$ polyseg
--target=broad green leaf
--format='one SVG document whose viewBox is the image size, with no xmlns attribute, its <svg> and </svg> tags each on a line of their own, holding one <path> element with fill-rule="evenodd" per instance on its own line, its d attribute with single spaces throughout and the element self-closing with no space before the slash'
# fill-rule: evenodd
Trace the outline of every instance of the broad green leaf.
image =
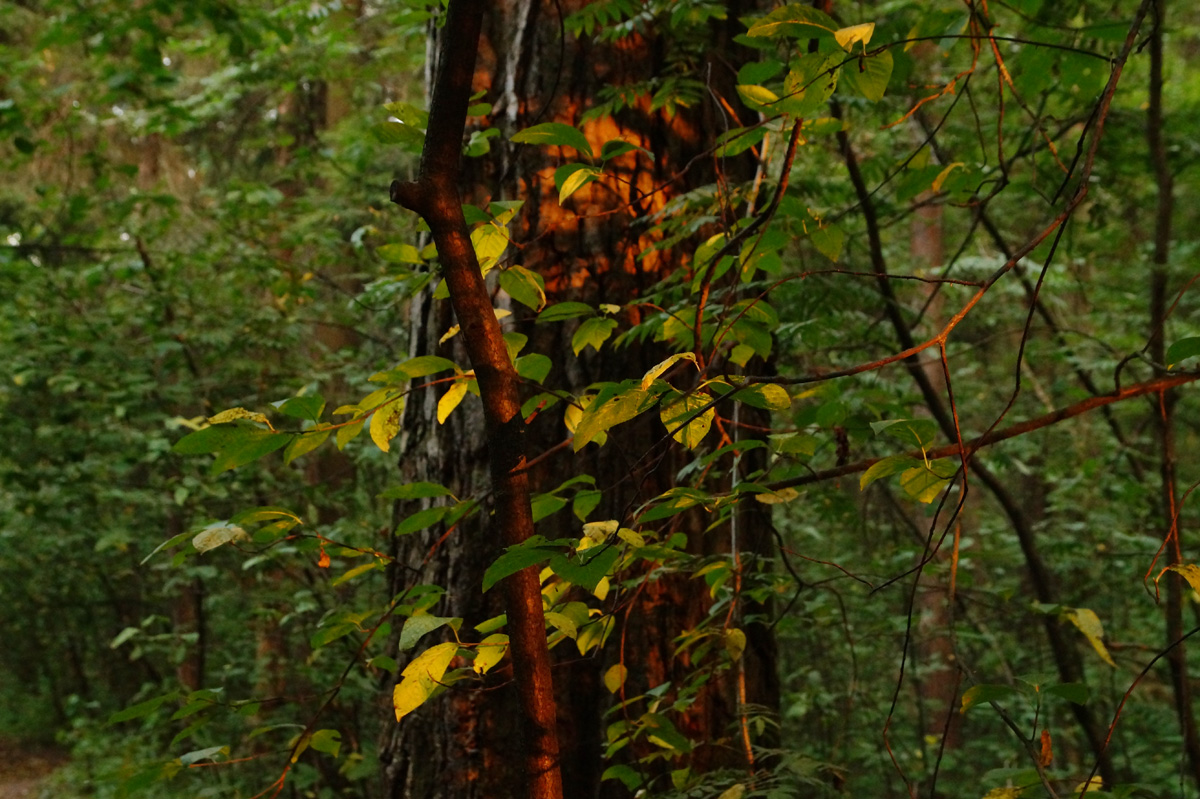
<svg viewBox="0 0 1200 799">
<path fill-rule="evenodd" d="M 511 137 L 512 142 L 540 145 L 548 145 L 569 146 L 590 158 L 594 154 L 585 136 L 576 128 L 559 122 L 548 122 L 535 125 L 518 132 Z"/>
<path fill-rule="evenodd" d="M 215 475 L 253 461 L 289 444 L 293 434 L 273 432 L 257 428 L 233 426 L 237 433 L 226 445 L 214 460 L 210 472 Z"/>
<path fill-rule="evenodd" d="M 537 319 L 538 323 L 555 322 L 594 314 L 595 310 L 589 305 L 578 302 L 561 302 L 548 307 L 540 313 Z"/>
<path fill-rule="evenodd" d="M 546 304 L 546 297 L 543 277 L 538 274 L 519 265 L 514 265 L 502 270 L 499 274 L 499 281 L 501 288 L 515 300 L 536 311 L 542 309 Z"/>
<path fill-rule="evenodd" d="M 410 380 L 435 374 L 442 371 L 457 370 L 456 364 L 449 359 L 433 355 L 416 356 L 390 370 L 374 374 L 368 379 L 372 382 L 382 382 L 391 384 L 406 383 Z"/>
<path fill-rule="evenodd" d="M 318 422 L 325 406 L 325 402 L 322 397 L 315 395 L 292 397 L 273 404 L 279 412 L 290 417 Z"/>
<path fill-rule="evenodd" d="M 774 108 L 779 111 L 806 118 L 826 112 L 828 101 L 837 87 L 843 57 L 835 54 L 831 55 L 818 52 L 802 56 L 784 79 L 784 94 Z"/>
<path fill-rule="evenodd" d="M 294 436 L 284 451 L 284 464 L 289 464 L 299 457 L 316 449 L 329 438 L 332 429 L 328 428 L 304 432 Z"/>
<path fill-rule="evenodd" d="M 425 702 L 437 688 L 458 648 L 458 643 L 447 642 L 428 649 L 409 664 L 402 673 L 402 681 L 394 688 L 393 703 L 397 721 L 399 721 Z"/>
<path fill-rule="evenodd" d="M 1064 617 L 1080 630 L 1092 645 L 1104 662 L 1111 666 L 1115 667 L 1116 665 L 1103 642 L 1104 633 L 1101 621 L 1095 612 L 1086 608 L 1070 608 L 1064 613 Z"/>
<path fill-rule="evenodd" d="M 239 435 L 237 426 L 230 424 L 207 427 L 188 434 L 178 441 L 172 448 L 173 452 L 184 455 L 208 454 L 215 453 L 223 449 Z"/>
<path fill-rule="evenodd" d="M 542 563 L 559 554 L 563 548 L 562 544 L 547 541 L 544 537 L 535 535 L 523 543 L 509 547 L 489 566 L 484 575 L 482 587 L 485 592 L 502 579 L 527 567 Z"/>
<path fill-rule="evenodd" d="M 1167 351 L 1165 356 L 1168 369 L 1173 369 L 1177 363 L 1183 360 L 1200 355 L 1200 337 L 1187 337 L 1174 342 Z"/>
<path fill-rule="evenodd" d="M 377 560 L 369 563 L 363 564 L 347 571 L 330 581 L 330 586 L 337 586 L 354 579 L 365 573 L 381 568 L 382 562 Z"/>
<path fill-rule="evenodd" d="M 472 665 L 473 671 L 479 675 L 485 674 L 501 661 L 508 650 L 509 636 L 505 634 L 492 634 L 483 639 L 477 646 L 475 658 Z"/>
<path fill-rule="evenodd" d="M 578 552 L 572 557 L 557 555 L 551 559 L 549 566 L 556 575 L 571 583 L 593 591 L 615 564 L 620 555 L 620 549 L 615 546 L 602 546 Z"/>
<path fill-rule="evenodd" d="M 577 356 L 590 344 L 596 351 L 600 350 L 603 344 L 612 334 L 617 325 L 616 319 L 594 317 L 585 320 L 576 331 L 572 338 L 572 348 Z"/>
<path fill-rule="evenodd" d="M 670 400 L 664 399 L 660 409 L 660 420 L 676 441 L 689 449 L 694 449 L 701 444 L 704 438 L 708 433 L 715 417 L 715 411 L 711 404 L 713 399 L 703 391 L 685 395 L 677 395 L 677 399 Z"/>
<path fill-rule="evenodd" d="M 332 729 L 322 729 L 312 733 L 309 743 L 309 746 L 316 751 L 332 755 L 335 759 L 339 756 L 341 743 L 341 735 L 339 731 Z"/>
<path fill-rule="evenodd" d="M 679 486 L 666 491 L 643 506 L 645 510 L 637 515 L 638 523 L 645 524 L 674 515 L 689 508 L 705 504 L 711 500 L 711 495 L 707 492 L 683 486 Z"/>
<path fill-rule="evenodd" d="M 424 614 L 410 616 L 403 626 L 399 641 L 399 647 L 400 651 L 406 651 L 414 647 L 421 637 L 443 626 L 449 625 L 456 630 L 461 626 L 462 619 L 455 617 L 442 617 Z"/>
<path fill-rule="evenodd" d="M 452 492 L 447 488 L 441 485 L 429 482 L 415 482 L 387 489 L 377 496 L 382 499 L 410 500 L 412 499 L 431 498 L 443 496 L 453 496 Z"/>
<path fill-rule="evenodd" d="M 534 524 L 566 507 L 568 500 L 553 494 L 539 494 L 531 499 L 531 507 Z"/>
<path fill-rule="evenodd" d="M 809 238 L 815 248 L 830 261 L 837 262 L 844 246 L 845 234 L 841 228 L 832 224 L 821 224 L 810 231 Z"/>
<path fill-rule="evenodd" d="M 650 157 L 651 161 L 654 158 L 653 153 L 635 144 L 619 139 L 606 141 L 602 147 L 600 157 L 602 161 L 606 161 L 632 151 L 639 151 Z"/>
<path fill-rule="evenodd" d="M 376 253 L 388 263 L 397 263 L 420 264 L 424 262 L 419 250 L 415 246 L 405 243 L 384 244 L 376 248 Z"/>
<path fill-rule="evenodd" d="M 573 513 L 579 520 L 584 521 L 599 504 L 603 496 L 602 491 L 591 489 L 587 489 L 578 492 L 573 499 L 572 508 Z"/>
<path fill-rule="evenodd" d="M 203 553 L 221 546 L 232 541 L 239 541 L 248 540 L 249 536 L 244 529 L 239 526 L 231 526 L 224 524 L 218 524 L 209 526 L 193 537 L 192 544 L 197 551 Z"/>
<path fill-rule="evenodd" d="M 917 465 L 924 466 L 922 462 L 909 456 L 901 454 L 887 457 L 880 460 L 867 469 L 860 477 L 860 490 L 865 490 L 872 482 L 910 469 Z"/>
<path fill-rule="evenodd" d="M 549 357 L 539 353 L 532 353 L 516 358 L 514 365 L 519 376 L 525 379 L 541 384 L 549 374 L 553 366 L 553 362 Z"/>
<path fill-rule="evenodd" d="M 398 536 L 411 534 L 427 528 L 442 521 L 456 506 L 438 506 L 417 511 L 400 522 L 393 534 Z"/>
<path fill-rule="evenodd" d="M 660 713 L 648 713 L 643 717 L 649 741 L 661 747 L 681 753 L 687 753 L 693 748 L 690 740 L 680 732 L 670 720 Z"/>
<path fill-rule="evenodd" d="M 1086 684 L 1079 682 L 1074 682 L 1070 683 L 1054 684 L 1042 687 L 1041 691 L 1044 693 L 1057 696 L 1078 705 L 1085 705 L 1089 698 L 1089 690 Z"/>
<path fill-rule="evenodd" d="M 132 705 L 111 715 L 108 720 L 109 725 L 145 717 L 152 713 L 165 703 L 179 698 L 179 692 L 174 691 L 164 695 Z"/>
<path fill-rule="evenodd" d="M 381 451 L 388 452 L 390 447 L 390 441 L 398 434 L 403 416 L 404 400 L 400 398 L 376 410 L 372 415 L 369 429 L 372 440 Z"/>
<path fill-rule="evenodd" d="M 763 139 L 767 131 L 765 126 L 760 125 L 751 128 L 739 127 L 723 133 L 718 137 L 714 153 L 716 157 L 733 157 L 759 144 Z"/>
<path fill-rule="evenodd" d="M 863 57 L 842 66 L 840 79 L 842 87 L 873 102 L 879 102 L 885 94 L 893 69 L 893 58 L 890 50 L 883 50 L 870 56 Z"/>
<path fill-rule="evenodd" d="M 972 707 L 981 704 L 1008 699 L 1018 695 L 1016 689 L 1008 685 L 996 684 L 977 684 L 966 690 L 962 695 L 960 713 L 964 713 Z"/>
<path fill-rule="evenodd" d="M 346 445 L 361 433 L 365 420 L 360 420 L 339 428 L 336 435 L 336 444 L 339 450 L 344 449 Z"/>
<path fill-rule="evenodd" d="M 760 84 L 777 76 L 782 70 L 784 65 L 781 61 L 774 59 L 767 59 L 762 61 L 746 63 L 739 68 L 737 75 L 737 84 Z"/>
<path fill-rule="evenodd" d="M 631 767 L 624 765 L 615 765 L 607 768 L 602 775 L 602 781 L 613 779 L 617 779 L 624 784 L 626 788 L 631 794 L 636 793 L 643 783 L 640 773 Z"/>
</svg>

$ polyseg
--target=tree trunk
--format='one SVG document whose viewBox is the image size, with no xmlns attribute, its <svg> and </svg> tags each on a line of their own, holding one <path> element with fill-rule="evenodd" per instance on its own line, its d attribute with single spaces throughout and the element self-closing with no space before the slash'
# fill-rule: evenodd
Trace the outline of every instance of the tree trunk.
<svg viewBox="0 0 1200 799">
<path fill-rule="evenodd" d="M 618 179 L 583 188 L 561 208 L 552 175 L 569 153 L 507 143 L 509 135 L 538 122 L 558 121 L 577 126 L 601 87 L 647 80 L 663 72 L 670 42 L 652 30 L 609 44 L 561 38 L 558 13 L 569 14 L 582 4 L 523 1 L 489 4 L 473 86 L 495 105 L 490 123 L 503 131 L 487 157 L 464 161 L 464 196 L 481 207 L 489 201 L 520 199 L 526 203 L 510 228 L 518 262 L 543 276 L 549 300 L 620 304 L 622 326 L 638 322 L 641 310 L 625 305 L 689 258 L 691 249 L 653 251 L 656 235 L 630 221 L 660 211 L 672 197 L 716 178 L 710 158 L 685 168 L 727 124 L 707 97 L 701 106 L 669 116 L 643 99 L 622 111 L 580 125 L 596 153 L 604 141 L 623 137 L 656 155 L 626 154 L 609 167 Z M 678 684 L 696 668 L 686 656 L 675 658 L 673 638 L 705 621 L 711 603 L 705 583 L 682 575 L 646 581 L 620 598 L 615 627 L 601 656 L 580 657 L 567 640 L 554 651 L 563 780 L 572 796 L 614 795 L 619 782 L 602 783 L 605 712 L 615 700 L 603 686 L 603 673 L 617 661 L 629 665 L 628 697 L 670 681 Z M 516 795 L 520 783 L 516 692 L 505 660 L 481 690 L 458 685 L 385 732 L 381 753 L 389 797 L 504 797 Z M 575 474 L 590 474 L 605 497 L 590 520 L 617 519 L 629 525 L 631 509 L 673 486 L 683 458 L 674 452 L 651 460 L 640 456 L 666 433 L 657 418 L 637 420 L 615 430 L 603 450 L 590 445 L 575 456 L 568 446 L 549 452 L 567 437 L 560 404 L 533 418 L 526 431 L 530 459 L 549 453 L 528 472 L 535 491 L 550 491 Z M 499 552 L 498 541 L 480 547 L 487 526 L 486 511 L 448 531 L 440 526 L 395 540 L 391 588 L 393 595 L 415 584 L 435 584 L 448 591 L 433 613 L 464 617 L 463 631 L 503 611 L 498 591 L 480 594 L 482 573 Z M 434 419 L 440 385 L 412 393 L 402 426 L 400 467 L 403 480 L 440 482 L 461 498 L 489 496 L 480 406 L 469 398 L 440 426 Z M 701 743 L 687 764 L 698 770 L 747 763 L 737 720 L 741 701 L 773 709 L 779 703 L 773 638 L 762 623 L 749 626 L 742 693 L 733 670 L 704 688 L 678 723 L 683 732 Z M 638 377 L 670 353 L 650 344 L 573 355 L 570 325 L 533 325 L 521 308 L 513 308 L 517 324 L 530 339 L 524 351 L 548 354 L 555 365 L 545 385 L 578 393 L 593 382 Z M 438 341 L 454 321 L 449 306 L 425 294 L 413 301 L 409 356 L 439 353 L 465 366 L 459 335 L 442 345 Z M 707 29 L 711 84 L 720 96 L 734 97 L 732 65 L 742 59 L 730 43 L 743 10 L 731 2 L 727 20 Z M 739 551 L 752 555 L 771 551 L 769 515 L 756 508 L 741 515 Z M 689 552 L 729 552 L 728 530 L 704 533 L 707 519 L 680 514 L 676 525 L 689 536 Z M 549 539 L 580 536 L 580 522 L 565 510 L 538 523 L 537 533 Z M 731 181 L 750 177 L 753 164 L 732 159 L 723 171 Z M 421 507 L 408 502 L 396 510 L 400 519 Z"/>
</svg>

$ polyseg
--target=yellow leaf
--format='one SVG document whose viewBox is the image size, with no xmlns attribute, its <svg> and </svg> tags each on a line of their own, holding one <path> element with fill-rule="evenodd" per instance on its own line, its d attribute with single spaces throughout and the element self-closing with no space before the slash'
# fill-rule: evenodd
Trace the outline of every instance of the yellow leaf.
<svg viewBox="0 0 1200 799">
<path fill-rule="evenodd" d="M 459 405 L 466 394 L 468 389 L 468 381 L 464 379 L 460 380 L 456 380 L 439 400 L 437 410 L 437 420 L 439 424 L 443 424 L 452 411 Z"/>
<path fill-rule="evenodd" d="M 603 679 L 606 687 L 611 693 L 615 694 L 619 692 L 627 677 L 628 671 L 626 667 L 620 664 L 616 664 L 608 669 L 605 674 Z"/>
<path fill-rule="evenodd" d="M 1200 592 L 1200 568 L 1193 564 L 1184 564 L 1180 563 L 1168 567 L 1168 571 L 1173 571 L 1179 574 L 1187 581 L 1194 591 Z"/>
<path fill-rule="evenodd" d="M 738 783 L 727 789 L 719 795 L 718 799 L 742 799 L 746 791 L 746 787 L 744 784 Z"/>
<path fill-rule="evenodd" d="M 864 49 L 874 34 L 875 23 L 871 22 L 847 27 L 834 32 L 835 39 L 841 47 L 849 52 L 855 43 L 861 42 Z"/>
<path fill-rule="evenodd" d="M 736 628 L 729 628 L 724 633 L 724 645 L 726 650 L 730 656 L 731 660 L 736 661 L 740 659 L 745 649 L 747 641 L 745 633 L 741 630 Z"/>
<path fill-rule="evenodd" d="M 681 360 L 689 360 L 695 363 L 695 354 L 691 352 L 673 354 L 647 371 L 643 377 L 641 384 L 641 388 L 645 390 L 649 389 L 655 379 L 665 372 Z"/>
<path fill-rule="evenodd" d="M 483 639 L 478 646 L 473 665 L 474 672 L 480 675 L 485 674 L 503 658 L 508 649 L 509 637 L 505 634 L 493 634 Z"/>
<path fill-rule="evenodd" d="M 208 423 L 213 425 L 230 422 L 235 420 L 244 419 L 263 424 L 270 427 L 270 423 L 264 414 L 250 411 L 244 408 L 238 407 L 225 410 L 207 419 Z"/>
<path fill-rule="evenodd" d="M 1117 666 L 1102 641 L 1104 634 L 1102 624 L 1096 613 L 1090 609 L 1082 608 L 1072 608 L 1065 613 L 1065 617 L 1081 631 L 1093 646 L 1104 662 L 1113 667 Z"/>
<path fill-rule="evenodd" d="M 800 492 L 794 488 L 788 487 L 773 492 L 759 493 L 754 495 L 755 500 L 763 504 L 783 504 L 791 501 L 800 496 Z"/>
<path fill-rule="evenodd" d="M 391 441 L 399 431 L 404 405 L 403 399 L 401 398 L 376 410 L 372 416 L 369 430 L 372 440 L 381 451 L 388 452 Z"/>
<path fill-rule="evenodd" d="M 402 673 L 402 680 L 394 689 L 393 701 L 397 722 L 417 708 L 427 700 L 438 686 L 457 650 L 458 646 L 456 642 L 447 642 L 431 648 L 409 663 Z"/>
</svg>

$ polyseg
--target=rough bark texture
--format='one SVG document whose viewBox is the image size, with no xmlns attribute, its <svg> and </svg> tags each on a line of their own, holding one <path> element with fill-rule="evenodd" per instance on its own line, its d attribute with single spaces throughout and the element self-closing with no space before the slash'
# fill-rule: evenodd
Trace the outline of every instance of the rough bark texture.
<svg viewBox="0 0 1200 799">
<path fill-rule="evenodd" d="M 522 1 L 489 4 L 473 87 L 496 106 L 489 122 L 504 132 L 487 157 L 466 162 L 462 189 L 467 200 L 481 206 L 490 200 L 524 199 L 525 205 L 511 227 L 516 262 L 543 275 L 551 301 L 624 304 L 680 264 L 697 242 L 674 252 L 648 252 L 653 239 L 646 227 L 632 228 L 630 219 L 652 213 L 682 191 L 714 180 L 712 159 L 693 160 L 726 125 L 710 101 L 669 118 L 642 101 L 616 115 L 582 125 L 595 152 L 606 139 L 625 138 L 656 154 L 653 161 L 637 153 L 616 160 L 616 180 L 583 189 L 561 209 L 553 180 L 554 168 L 575 159 L 574 152 L 508 144 L 511 133 L 545 120 L 576 124 L 601 86 L 624 84 L 661 74 L 667 42 L 650 30 L 640 39 L 603 45 L 561 38 L 560 17 L 582 4 Z M 616 626 L 602 655 L 580 658 L 569 640 L 555 650 L 563 778 L 573 797 L 608 795 L 620 784 L 600 782 L 606 710 L 614 700 L 602 686 L 603 671 L 622 658 L 630 668 L 627 696 L 687 675 L 694 664 L 674 656 L 673 637 L 705 619 L 709 602 L 703 581 L 670 578 L 650 581 L 620 597 Z M 381 750 L 390 797 L 507 797 L 515 784 L 515 695 L 505 662 L 483 690 L 457 687 L 388 731 Z M 606 498 L 590 518 L 628 521 L 632 508 L 674 485 L 681 457 L 673 451 L 642 457 L 666 432 L 655 418 L 616 428 L 604 450 L 591 445 L 576 456 L 564 447 L 533 466 L 528 475 L 535 490 L 552 490 L 570 475 L 593 475 Z M 488 496 L 479 404 L 470 398 L 440 427 L 433 418 L 440 387 L 415 393 L 406 408 L 400 462 L 403 479 L 440 481 L 461 497 Z M 464 629 L 501 612 L 496 592 L 479 595 L 480 576 L 499 550 L 475 545 L 485 519 L 477 517 L 457 527 L 439 547 L 444 530 L 434 529 L 396 541 L 393 590 L 416 583 L 434 583 L 449 589 L 436 613 L 465 617 Z M 517 327 L 531 337 L 524 351 L 548 354 L 556 365 L 546 384 L 578 392 L 592 382 L 640 376 L 668 353 L 651 345 L 573 356 L 570 325 L 532 325 L 528 311 L 513 307 Z M 736 725 L 739 697 L 733 680 L 723 678 L 704 690 L 681 724 L 683 732 L 708 743 L 693 756 L 696 767 L 743 764 L 745 758 Z M 746 702 L 772 708 L 779 702 L 773 638 L 762 624 L 747 628 Z M 456 338 L 442 345 L 437 340 L 454 321 L 446 305 L 423 297 L 413 304 L 411 355 L 439 353 L 463 362 Z M 709 53 L 711 68 L 698 55 L 697 78 L 708 68 L 715 91 L 733 97 L 731 37 L 743 8 L 732 7 L 728 23 L 715 23 L 698 53 Z M 537 415 L 525 434 L 531 459 L 565 439 L 561 405 Z M 695 552 L 728 551 L 728 530 L 703 533 L 705 521 L 682 514 L 676 522 Z M 740 551 L 752 554 L 771 550 L 769 515 L 757 509 L 740 521 Z M 579 523 L 565 510 L 539 523 L 537 532 L 549 538 L 579 536 Z M 638 321 L 640 310 L 628 307 L 618 316 L 623 326 Z M 749 177 L 746 163 L 727 167 Z M 405 516 L 418 508 L 412 505 L 397 510 Z"/>
</svg>

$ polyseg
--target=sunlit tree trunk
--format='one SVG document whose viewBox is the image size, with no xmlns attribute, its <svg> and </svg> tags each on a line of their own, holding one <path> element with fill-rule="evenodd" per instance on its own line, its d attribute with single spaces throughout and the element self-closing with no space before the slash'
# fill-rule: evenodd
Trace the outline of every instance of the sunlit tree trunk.
<svg viewBox="0 0 1200 799">
<path fill-rule="evenodd" d="M 552 174 L 571 154 L 506 142 L 511 133 L 539 122 L 558 121 L 577 126 L 600 87 L 648 79 L 662 70 L 668 42 L 652 31 L 608 45 L 560 38 L 559 13 L 569 14 L 582 4 L 523 1 L 491 4 L 486 16 L 474 87 L 495 105 L 489 123 L 503 130 L 487 157 L 465 161 L 465 195 L 480 207 L 493 200 L 523 200 L 525 205 L 511 228 L 516 262 L 543 275 L 550 300 L 622 305 L 621 325 L 638 322 L 642 309 L 624 306 L 690 255 L 688 248 L 653 253 L 654 236 L 629 222 L 662 208 L 672 196 L 715 179 L 713 160 L 705 157 L 683 170 L 725 126 L 741 125 L 708 102 L 670 117 L 644 99 L 622 113 L 581 124 L 595 152 L 607 139 L 624 138 L 656 154 L 653 161 L 639 153 L 617 159 L 614 179 L 586 188 L 560 208 Z M 683 677 L 694 665 L 674 655 L 673 637 L 703 621 L 710 602 L 704 581 L 668 578 L 646 581 L 616 613 L 617 625 L 602 656 L 581 658 L 568 640 L 554 652 L 564 782 L 571 796 L 599 796 L 606 710 L 613 702 L 600 677 L 621 658 L 630 668 L 628 695 Z M 503 665 L 484 691 L 459 686 L 386 731 L 381 749 L 389 797 L 505 797 L 519 784 L 515 696 Z M 666 432 L 654 419 L 618 428 L 603 451 L 592 446 L 575 456 L 567 446 L 550 451 L 567 437 L 561 405 L 538 415 L 528 427 L 529 457 L 549 453 L 530 470 L 534 491 L 548 491 L 575 474 L 591 474 L 606 496 L 590 519 L 616 518 L 627 524 L 630 509 L 672 486 L 681 460 L 675 455 L 648 461 L 640 456 Z M 499 590 L 479 595 L 482 573 L 499 552 L 498 543 L 482 538 L 488 521 L 477 516 L 452 530 L 437 528 L 395 540 L 392 594 L 416 584 L 437 584 L 448 591 L 435 613 L 465 617 L 464 630 L 503 611 Z M 434 420 L 440 387 L 413 393 L 406 408 L 399 458 L 402 479 L 440 482 L 461 498 L 487 496 L 488 482 L 479 405 L 469 399 L 441 426 Z M 577 392 L 594 382 L 639 376 L 668 353 L 650 345 L 573 355 L 570 326 L 529 324 L 527 310 L 513 307 L 518 326 L 531 338 L 524 351 L 548 354 L 556 364 L 546 384 Z M 694 756 L 694 766 L 745 765 L 737 727 L 739 692 L 735 681 L 726 677 L 705 690 L 682 722 L 682 730 L 703 743 Z M 456 339 L 441 345 L 438 341 L 454 321 L 448 304 L 423 295 L 413 302 L 410 355 L 441 354 L 466 364 Z M 774 708 L 778 701 L 772 636 L 760 624 L 748 631 L 744 698 L 751 704 Z M 715 23 L 707 32 L 713 90 L 733 98 L 731 65 L 741 57 L 730 42 L 744 8 L 730 7 L 727 22 Z M 752 554 L 770 550 L 770 531 L 761 512 L 743 518 L 740 550 Z M 728 551 L 728 532 L 702 534 L 705 521 L 680 516 L 694 551 Z M 549 538 L 580 536 L 580 522 L 564 511 L 539 523 L 538 533 Z M 750 176 L 746 162 L 727 164 L 734 181 Z M 403 517 L 420 507 L 410 502 L 396 511 Z"/>
</svg>

